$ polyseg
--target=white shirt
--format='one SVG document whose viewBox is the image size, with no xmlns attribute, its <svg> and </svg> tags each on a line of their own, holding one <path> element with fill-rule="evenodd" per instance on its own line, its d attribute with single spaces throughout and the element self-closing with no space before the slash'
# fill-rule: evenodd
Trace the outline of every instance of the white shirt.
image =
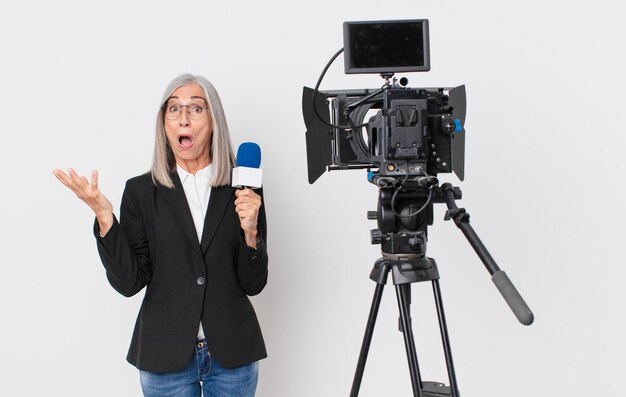
<svg viewBox="0 0 626 397">
<path fill-rule="evenodd" d="M 177 171 L 181 181 L 188 205 L 190 209 L 199 242 L 201 241 L 205 219 L 211 192 L 211 188 L 209 184 L 209 180 L 212 174 L 212 168 L 211 164 L 204 168 L 197 171 L 195 175 L 188 172 L 177 164 Z M 198 339 L 204 339 L 204 334 L 201 321 L 198 332 Z"/>
</svg>

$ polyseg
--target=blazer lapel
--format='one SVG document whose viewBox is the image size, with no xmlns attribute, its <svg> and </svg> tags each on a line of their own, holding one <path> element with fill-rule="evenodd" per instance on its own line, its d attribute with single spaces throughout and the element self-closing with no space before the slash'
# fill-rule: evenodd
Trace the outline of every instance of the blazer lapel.
<svg viewBox="0 0 626 397">
<path fill-rule="evenodd" d="M 177 172 L 174 172 L 170 174 L 173 180 L 175 187 L 171 189 L 160 185 L 158 189 L 160 190 L 178 221 L 186 236 L 190 241 L 196 252 L 202 257 L 200 246 L 193 220 L 180 178 Z"/>
<path fill-rule="evenodd" d="M 229 186 L 223 186 L 219 187 L 213 187 L 211 192 L 210 199 L 205 220 L 201 242 L 201 251 L 203 255 L 206 252 L 222 220 L 231 200 L 234 200 L 234 190 Z"/>
</svg>

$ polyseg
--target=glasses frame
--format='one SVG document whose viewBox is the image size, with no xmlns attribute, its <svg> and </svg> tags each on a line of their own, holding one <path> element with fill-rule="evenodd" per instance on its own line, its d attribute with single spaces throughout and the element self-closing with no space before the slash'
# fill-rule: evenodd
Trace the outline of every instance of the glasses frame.
<svg viewBox="0 0 626 397">
<path fill-rule="evenodd" d="M 189 104 L 185 105 L 173 103 L 172 105 L 165 103 L 162 108 L 164 113 L 164 118 L 171 120 L 176 120 L 180 118 L 182 111 L 178 112 L 177 116 L 172 118 L 168 117 L 170 113 L 168 109 L 172 106 L 176 106 L 180 108 L 187 108 L 187 113 L 190 118 L 195 121 L 199 121 L 208 113 L 209 107 L 207 106 L 199 106 L 195 104 Z M 194 117 L 194 113 L 190 112 L 190 106 L 199 107 L 204 110 L 199 118 Z"/>
</svg>

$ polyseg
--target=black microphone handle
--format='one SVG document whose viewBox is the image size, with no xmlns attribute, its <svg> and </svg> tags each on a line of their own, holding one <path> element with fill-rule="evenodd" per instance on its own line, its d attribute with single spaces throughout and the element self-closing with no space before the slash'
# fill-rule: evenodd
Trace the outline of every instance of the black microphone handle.
<svg viewBox="0 0 626 397">
<path fill-rule="evenodd" d="M 492 280 L 511 309 L 519 321 L 524 325 L 531 325 L 534 320 L 534 315 L 517 290 L 504 271 L 500 270 L 492 275 Z"/>
</svg>

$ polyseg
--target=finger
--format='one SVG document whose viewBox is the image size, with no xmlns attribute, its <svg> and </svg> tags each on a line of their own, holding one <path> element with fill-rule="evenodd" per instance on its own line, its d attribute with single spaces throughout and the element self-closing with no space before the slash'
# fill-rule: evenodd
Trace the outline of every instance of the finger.
<svg viewBox="0 0 626 397">
<path fill-rule="evenodd" d="M 248 194 L 247 195 L 249 198 L 257 200 L 261 200 L 261 196 L 254 192 L 254 190 L 250 189 Z"/>
<path fill-rule="evenodd" d="M 246 188 L 244 189 L 238 190 L 238 197 L 243 197 L 248 196 L 255 195 L 255 194 L 252 189 Z"/>
<path fill-rule="evenodd" d="M 241 228 L 245 230 L 255 230 L 257 229 L 257 225 L 255 221 L 250 220 L 246 219 L 242 219 L 240 223 L 241 224 Z"/>
<path fill-rule="evenodd" d="M 80 176 L 81 185 L 80 186 L 82 190 L 83 190 L 85 194 L 90 194 L 91 192 L 91 191 L 88 179 L 86 177 L 82 176 Z"/>
<path fill-rule="evenodd" d="M 256 222 L 256 221 L 258 217 L 258 212 L 257 212 L 253 210 L 243 210 L 238 213 L 238 215 L 240 219 L 244 219 L 251 220 Z"/>
<path fill-rule="evenodd" d="M 71 189 L 74 193 L 79 194 L 80 190 L 80 185 L 75 178 L 76 177 L 71 176 L 73 171 L 75 176 L 77 174 L 72 170 L 74 169 L 68 169 L 68 173 L 67 174 L 61 171 L 60 175 L 63 179 L 67 187 Z"/>
<path fill-rule="evenodd" d="M 70 187 L 71 183 L 71 178 L 67 175 L 61 170 L 57 169 L 56 169 L 52 171 L 54 172 L 53 173 L 57 179 L 67 187 Z"/>
<path fill-rule="evenodd" d="M 259 203 L 260 205 L 261 201 L 262 201 L 260 196 L 256 195 L 251 195 L 253 196 L 244 196 L 238 199 L 241 200 L 243 202 L 255 203 Z"/>
<path fill-rule="evenodd" d="M 86 178 L 78 175 L 71 167 L 68 171 L 70 174 L 72 181 L 72 190 L 82 199 L 88 195 L 89 191 L 89 184 Z"/>
<path fill-rule="evenodd" d="M 81 184 L 80 178 L 74 169 L 70 168 L 68 169 L 68 173 L 72 181 L 76 186 L 80 186 Z"/>
<path fill-rule="evenodd" d="M 237 203 L 248 202 L 256 202 L 261 203 L 261 197 L 257 195 L 253 196 L 242 196 L 236 199 L 235 201 L 236 205 Z"/>
<path fill-rule="evenodd" d="M 241 209 L 240 208 L 237 212 L 237 214 L 240 219 L 246 217 L 248 214 L 247 210 Z"/>
<path fill-rule="evenodd" d="M 247 216 L 240 216 L 240 222 L 242 225 L 245 224 L 251 224 L 249 223 L 254 222 L 254 220 Z"/>
<path fill-rule="evenodd" d="M 242 203 L 239 203 L 235 208 L 237 212 L 251 210 L 258 212 L 258 211 L 260 207 L 260 203 L 252 202 L 246 202 Z"/>
<path fill-rule="evenodd" d="M 80 198 L 82 199 L 84 196 L 83 192 L 80 186 L 76 184 L 72 178 L 61 170 L 55 170 L 54 174 L 57 178 L 62 183 L 73 192 Z"/>
<path fill-rule="evenodd" d="M 92 169 L 91 182 L 92 189 L 97 190 L 98 190 L 98 172 L 95 168 L 93 171 Z"/>
<path fill-rule="evenodd" d="M 246 196 L 248 194 L 247 192 L 251 189 L 245 188 L 243 189 L 237 189 L 235 193 L 238 198 Z"/>
</svg>

